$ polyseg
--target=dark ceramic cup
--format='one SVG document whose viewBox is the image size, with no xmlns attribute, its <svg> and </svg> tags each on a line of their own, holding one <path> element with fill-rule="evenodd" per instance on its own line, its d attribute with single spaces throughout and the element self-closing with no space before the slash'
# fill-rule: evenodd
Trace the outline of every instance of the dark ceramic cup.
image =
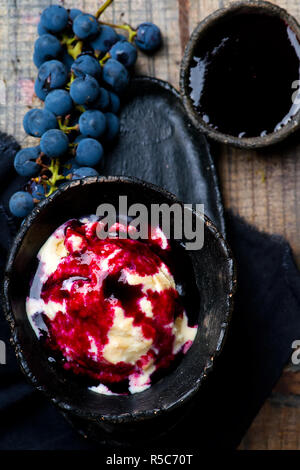
<svg viewBox="0 0 300 470">
<path fill-rule="evenodd" d="M 232 18 L 237 15 L 242 15 L 250 13 L 257 13 L 277 17 L 284 21 L 287 26 L 293 31 L 300 42 L 300 27 L 295 18 L 290 15 L 287 11 L 269 2 L 261 1 L 246 0 L 233 3 L 212 13 L 197 25 L 192 34 L 186 47 L 181 64 L 180 77 L 180 88 L 181 94 L 185 108 L 191 120 L 197 129 L 204 133 L 210 138 L 216 141 L 242 148 L 251 149 L 266 147 L 280 142 L 300 128 L 300 110 L 292 117 L 290 121 L 279 130 L 262 136 L 252 137 L 238 137 L 220 132 L 212 127 L 206 122 L 202 118 L 195 108 L 192 100 L 190 96 L 191 91 L 189 85 L 190 67 L 196 52 L 198 44 L 205 40 L 206 37 L 212 29 L 222 25 L 223 21 Z M 293 91 L 291 88 L 291 96 Z"/>
<path fill-rule="evenodd" d="M 95 213 L 100 203 L 109 202 L 117 208 L 119 195 L 127 195 L 129 204 L 142 203 L 149 207 L 153 203 L 161 204 L 178 202 L 175 196 L 158 187 L 133 178 L 121 177 L 92 177 L 67 183 L 38 205 L 23 223 L 15 239 L 9 255 L 4 278 L 4 305 L 7 318 L 10 324 L 13 342 L 18 359 L 25 374 L 32 384 L 47 395 L 76 427 L 84 433 L 101 440 L 104 436 L 123 442 L 133 436 L 135 440 L 159 434 L 168 425 L 178 418 L 175 410 L 180 409 L 195 395 L 208 371 L 212 366 L 215 356 L 220 352 L 228 325 L 232 304 L 232 298 L 235 285 L 234 265 L 229 249 L 224 239 L 211 222 L 205 216 L 204 233 L 204 247 L 200 250 L 186 252 L 190 258 L 192 267 L 188 275 L 195 282 L 200 294 L 200 305 L 197 313 L 199 324 L 198 333 L 192 346 L 176 368 L 144 392 L 126 396 L 110 396 L 98 394 L 91 391 L 74 377 L 66 376 L 63 370 L 49 362 L 46 351 L 42 347 L 28 321 L 25 309 L 25 302 L 28 292 L 31 275 L 38 251 L 47 239 L 59 225 L 69 219 Z M 193 218 L 200 217 L 193 213 Z"/>
</svg>

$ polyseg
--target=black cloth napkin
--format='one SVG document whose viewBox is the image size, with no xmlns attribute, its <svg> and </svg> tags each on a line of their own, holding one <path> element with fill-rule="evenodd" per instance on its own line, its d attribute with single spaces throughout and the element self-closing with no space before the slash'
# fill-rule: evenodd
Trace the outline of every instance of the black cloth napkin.
<svg viewBox="0 0 300 470">
<path fill-rule="evenodd" d="M 292 352 L 292 342 L 300 337 L 300 277 L 289 246 L 282 238 L 260 233 L 229 212 L 227 219 L 227 237 L 236 259 L 238 274 L 238 286 L 230 329 L 223 351 L 216 360 L 214 369 L 209 375 L 195 401 L 191 410 L 176 428 L 169 432 L 165 440 L 161 440 L 155 447 L 184 449 L 193 448 L 235 449 L 278 379 Z M 75 449 L 101 449 L 105 453 L 106 447 L 82 439 L 54 406 L 28 383 L 19 368 L 12 348 L 9 344 L 10 332 L 1 309 L 0 316 L 0 339 L 7 344 L 7 364 L 0 366 L 0 450 L 28 449 L 32 450 Z M 12 156 L 18 147 L 13 140 L 0 143 L 0 183 L 0 269 L 3 273 L 7 252 L 17 228 L 16 221 L 8 214 L 7 203 L 9 196 L 20 186 L 21 180 L 17 178 L 10 178 Z"/>
</svg>

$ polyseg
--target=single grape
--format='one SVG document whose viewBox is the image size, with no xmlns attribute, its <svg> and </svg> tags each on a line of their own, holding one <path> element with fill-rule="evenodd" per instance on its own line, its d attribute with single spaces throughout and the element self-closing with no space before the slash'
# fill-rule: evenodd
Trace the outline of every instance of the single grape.
<svg viewBox="0 0 300 470">
<path fill-rule="evenodd" d="M 97 138 L 104 134 L 106 127 L 106 120 L 105 116 L 101 111 L 97 110 L 88 110 L 81 115 L 79 119 L 79 127 L 81 134 L 86 135 L 84 136 L 90 137 Z"/>
<path fill-rule="evenodd" d="M 42 25 L 41 20 L 38 24 L 37 29 L 38 35 L 41 36 L 41 35 L 49 33 L 49 31 Z"/>
<path fill-rule="evenodd" d="M 38 54 L 34 51 L 33 56 L 33 62 L 34 64 L 37 68 L 41 66 L 39 65 L 42 65 L 43 61 Z"/>
<path fill-rule="evenodd" d="M 52 5 L 43 10 L 41 17 L 41 23 L 44 28 L 51 32 L 57 33 L 63 31 L 67 27 L 68 21 L 68 14 L 67 10 L 63 7 L 58 5 Z"/>
<path fill-rule="evenodd" d="M 119 134 L 120 128 L 120 121 L 118 117 L 114 114 L 109 112 L 105 114 L 107 125 L 106 131 L 104 136 L 106 141 L 113 141 L 118 134 Z"/>
<path fill-rule="evenodd" d="M 32 196 L 34 200 L 34 202 L 38 202 L 45 198 L 48 191 L 50 189 L 45 182 L 43 183 L 42 184 L 39 177 L 37 182 L 35 179 L 30 180 L 27 186 L 28 191 Z"/>
<path fill-rule="evenodd" d="M 33 59 L 36 66 L 40 67 L 43 63 L 52 59 L 56 59 L 62 53 L 62 49 L 61 45 L 59 41 L 56 37 L 51 34 L 42 34 L 35 42 Z"/>
<path fill-rule="evenodd" d="M 55 115 L 51 112 L 45 109 L 30 109 L 25 115 L 23 121 L 23 126 L 26 133 L 32 136 L 36 137 L 40 137 L 48 130 L 57 128 L 57 120 Z"/>
<path fill-rule="evenodd" d="M 61 157 L 63 155 L 67 152 L 69 144 L 68 138 L 65 133 L 60 130 L 56 129 L 51 129 L 43 134 L 40 143 L 41 148 L 42 152 L 46 154 L 48 157 L 53 158 Z"/>
<path fill-rule="evenodd" d="M 93 76 L 94 78 L 99 79 L 101 75 L 101 67 L 99 63 L 95 58 L 90 55 L 86 54 L 87 55 L 82 55 L 77 58 L 74 62 L 71 68 L 72 71 L 76 77 L 81 77 L 87 75 Z"/>
<path fill-rule="evenodd" d="M 40 88 L 48 92 L 52 89 L 60 88 L 64 87 L 67 81 L 68 77 L 67 70 L 63 63 L 57 60 L 51 60 L 43 63 L 39 69 L 37 79 L 39 83 Z"/>
<path fill-rule="evenodd" d="M 104 65 L 102 75 L 103 81 L 111 87 L 115 92 L 120 93 L 126 88 L 129 82 L 129 74 L 126 68 L 121 63 L 114 59 L 109 59 Z"/>
<path fill-rule="evenodd" d="M 62 168 L 62 175 L 65 176 L 66 176 L 71 173 L 75 171 L 74 170 L 78 169 L 80 166 L 75 160 L 74 158 L 67 160 L 64 164 Z"/>
<path fill-rule="evenodd" d="M 40 169 L 40 165 L 35 161 L 39 157 L 40 151 L 40 147 L 38 146 L 36 147 L 31 147 L 22 149 L 19 151 L 17 153 L 14 160 L 14 166 L 17 173 L 22 176 L 31 177 L 37 175 Z"/>
<path fill-rule="evenodd" d="M 42 82 L 40 82 L 37 78 L 35 81 L 34 89 L 37 96 L 40 100 L 44 101 L 48 93 L 48 89 L 47 91 L 43 86 Z"/>
<path fill-rule="evenodd" d="M 74 21 L 77 16 L 81 14 L 82 14 L 81 10 L 75 8 L 71 8 L 69 12 L 69 16 L 72 21 Z"/>
<path fill-rule="evenodd" d="M 12 195 L 9 201 L 9 208 L 12 214 L 16 216 L 16 217 L 20 217 L 22 218 L 27 216 L 32 210 L 34 206 L 34 202 L 32 197 L 28 192 L 22 191 L 18 191 Z"/>
<path fill-rule="evenodd" d="M 82 166 L 86 166 L 93 167 L 98 165 L 102 158 L 103 154 L 103 148 L 101 144 L 97 140 L 90 138 L 85 138 L 79 142 L 78 146 L 77 146 L 75 159 L 78 164 Z"/>
<path fill-rule="evenodd" d="M 120 106 L 120 100 L 117 94 L 113 93 L 114 92 L 109 92 L 109 96 L 110 100 L 109 108 L 110 112 L 116 114 L 119 112 Z"/>
<path fill-rule="evenodd" d="M 119 41 L 113 45 L 109 52 L 112 59 L 114 59 L 118 61 L 128 68 L 134 65 L 137 59 L 137 52 L 136 47 L 127 41 L 125 40 L 121 40 L 123 41 Z"/>
<path fill-rule="evenodd" d="M 110 49 L 119 39 L 118 35 L 113 28 L 110 27 L 105 25 L 101 25 L 99 33 L 94 39 L 90 40 L 90 44 L 94 51 L 98 54 L 104 54 L 110 50 Z"/>
<path fill-rule="evenodd" d="M 71 83 L 70 89 L 70 93 L 71 97 L 75 103 L 82 105 L 88 104 L 94 102 L 98 98 L 100 90 L 99 84 L 95 78 L 88 75 L 77 78 Z"/>
<path fill-rule="evenodd" d="M 69 93 L 65 90 L 57 89 L 50 92 L 47 96 L 45 100 L 45 109 L 50 111 L 57 116 L 64 116 L 68 114 L 72 111 L 73 106 L 73 102 L 71 98 Z"/>
<path fill-rule="evenodd" d="M 144 22 L 138 26 L 137 30 L 137 34 L 135 37 L 135 43 L 142 51 L 147 52 L 153 52 L 160 47 L 162 41 L 160 29 L 154 24 L 150 22 Z"/>
<path fill-rule="evenodd" d="M 93 15 L 87 14 L 81 13 L 81 14 L 75 17 L 73 24 L 73 31 L 76 36 L 80 39 L 86 39 L 97 34 L 99 30 L 99 24 L 97 20 Z"/>
<path fill-rule="evenodd" d="M 79 168 L 74 170 L 72 174 L 72 180 L 79 179 L 86 177 L 95 176 L 99 176 L 99 174 L 94 168 L 86 167 L 81 167 Z"/>
<path fill-rule="evenodd" d="M 97 109 L 103 111 L 109 110 L 108 109 L 110 105 L 110 99 L 109 92 L 105 89 L 101 87 L 99 93 L 97 100 L 90 105 L 89 108 L 93 109 Z"/>
</svg>

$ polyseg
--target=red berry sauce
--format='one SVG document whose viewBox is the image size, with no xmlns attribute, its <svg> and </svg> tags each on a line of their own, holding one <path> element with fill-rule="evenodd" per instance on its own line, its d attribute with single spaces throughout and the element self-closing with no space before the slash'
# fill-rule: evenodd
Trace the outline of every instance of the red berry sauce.
<svg viewBox="0 0 300 470">
<path fill-rule="evenodd" d="M 54 315 L 47 315 L 43 309 L 37 309 L 46 327 L 40 328 L 41 322 L 35 322 L 36 313 L 32 318 L 32 323 L 41 333 L 47 329 L 47 334 L 42 335 L 48 349 L 59 354 L 64 368 L 106 385 L 119 383 L 134 377 L 140 377 L 146 370 L 155 371 L 169 366 L 177 353 L 174 349 L 175 334 L 174 323 L 177 318 L 185 315 L 183 305 L 172 275 L 166 263 L 171 253 L 170 244 L 154 231 L 149 231 L 151 237 L 146 240 L 121 239 L 118 230 L 128 230 L 124 225 L 118 224 L 116 236 L 102 240 L 97 235 L 97 222 L 85 218 L 85 223 L 78 220 L 70 220 L 63 226 L 65 254 L 60 260 L 55 270 L 48 276 L 44 274 L 44 258 L 40 263 L 34 277 L 27 302 L 33 299 L 46 306 L 55 301 L 57 309 Z M 138 342 L 126 349 L 123 343 L 123 325 L 125 329 L 125 342 L 128 338 Z M 121 356 L 124 347 L 126 360 L 118 360 Z M 186 350 L 189 343 L 185 341 L 180 348 Z M 109 342 L 120 341 L 115 347 Z M 119 315 L 121 323 L 117 321 L 117 311 Z M 157 282 L 151 285 L 154 276 Z M 114 325 L 118 331 L 114 336 Z"/>
</svg>

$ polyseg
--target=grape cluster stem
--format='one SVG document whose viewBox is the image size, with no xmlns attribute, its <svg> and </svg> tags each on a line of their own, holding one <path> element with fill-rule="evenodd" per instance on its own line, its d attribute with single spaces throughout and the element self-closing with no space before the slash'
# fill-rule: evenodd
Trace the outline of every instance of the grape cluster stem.
<svg viewBox="0 0 300 470">
<path fill-rule="evenodd" d="M 65 179 L 64 175 L 59 174 L 60 166 L 60 164 L 59 159 L 52 159 L 49 168 L 50 173 L 51 171 L 51 177 L 47 179 L 47 184 L 51 187 L 46 195 L 46 197 L 50 196 L 53 193 L 58 189 L 57 184 L 56 186 L 57 181 Z"/>
<path fill-rule="evenodd" d="M 128 41 L 132 43 L 134 38 L 137 34 L 137 31 L 128 24 L 124 24 L 118 25 L 111 23 L 99 21 L 100 24 L 112 27 L 113 28 L 122 29 L 128 32 L 129 34 Z"/>
<path fill-rule="evenodd" d="M 106 0 L 106 2 L 100 7 L 95 15 L 96 18 L 98 19 L 101 15 L 106 9 L 109 6 L 113 3 L 113 0 Z"/>
</svg>

